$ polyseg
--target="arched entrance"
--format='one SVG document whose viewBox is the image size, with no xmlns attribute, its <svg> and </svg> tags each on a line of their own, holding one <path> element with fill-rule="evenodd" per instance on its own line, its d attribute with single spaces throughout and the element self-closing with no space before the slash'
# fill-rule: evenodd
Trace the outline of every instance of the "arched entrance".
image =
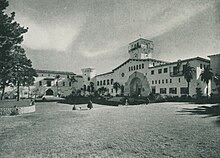
<svg viewBox="0 0 220 158">
<path fill-rule="evenodd" d="M 142 73 L 138 72 L 134 72 L 134 73 L 130 75 L 126 83 L 125 84 L 125 90 L 124 94 L 128 96 L 140 96 L 138 95 L 144 96 L 148 96 L 150 94 L 151 90 L 149 83 L 146 76 Z"/>
<path fill-rule="evenodd" d="M 52 89 L 48 89 L 46 92 L 46 95 L 53 95 L 53 90 Z"/>
<path fill-rule="evenodd" d="M 136 77 L 132 79 L 130 85 L 130 95 L 133 96 L 137 96 L 141 95 L 142 84 L 140 79 Z"/>
</svg>

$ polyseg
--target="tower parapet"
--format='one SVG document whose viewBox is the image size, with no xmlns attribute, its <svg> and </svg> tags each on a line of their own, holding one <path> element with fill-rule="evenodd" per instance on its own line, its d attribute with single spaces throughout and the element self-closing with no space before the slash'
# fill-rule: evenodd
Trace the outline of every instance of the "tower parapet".
<svg viewBox="0 0 220 158">
<path fill-rule="evenodd" d="M 151 58 L 152 56 L 154 45 L 153 46 L 153 41 L 152 41 L 145 39 L 141 38 L 135 41 L 130 43 L 128 47 L 128 53 L 130 54 L 130 58 L 133 59 L 144 59 Z"/>
</svg>

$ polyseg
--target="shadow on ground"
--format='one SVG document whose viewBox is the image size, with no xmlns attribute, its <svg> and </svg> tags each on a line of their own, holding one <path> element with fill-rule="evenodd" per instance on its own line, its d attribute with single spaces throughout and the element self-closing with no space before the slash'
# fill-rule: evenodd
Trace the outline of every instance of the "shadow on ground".
<svg viewBox="0 0 220 158">
<path fill-rule="evenodd" d="M 211 117 L 216 117 L 218 118 L 216 122 L 220 127 L 220 104 L 214 104 L 216 105 L 208 106 L 199 106 L 195 108 L 183 108 L 183 110 L 177 112 L 181 112 L 182 114 L 185 113 L 185 112 L 190 114 L 191 115 L 206 115 L 202 118 Z"/>
</svg>

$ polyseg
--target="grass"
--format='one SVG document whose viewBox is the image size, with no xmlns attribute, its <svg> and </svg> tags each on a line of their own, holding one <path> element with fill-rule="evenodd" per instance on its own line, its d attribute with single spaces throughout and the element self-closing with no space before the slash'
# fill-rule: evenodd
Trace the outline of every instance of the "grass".
<svg viewBox="0 0 220 158">
<path fill-rule="evenodd" d="M 72 106 L 58 103 L 36 103 L 36 113 L 12 117 L 0 117 L 0 157 L 32 158 L 57 157 L 123 157 L 127 158 L 132 157 L 189 157 L 193 158 L 200 157 L 220 157 L 220 125 L 216 123 L 219 117 L 202 117 L 208 115 L 194 114 L 190 111 L 184 111 L 185 108 L 190 109 L 195 109 L 198 105 L 194 104 L 180 103 L 163 103 L 133 106 L 119 107 L 103 106 L 94 104 L 93 110 L 86 110 L 86 104 L 82 105 L 76 105 L 77 108 L 81 107 L 82 110 L 76 110 L 72 111 Z"/>
</svg>

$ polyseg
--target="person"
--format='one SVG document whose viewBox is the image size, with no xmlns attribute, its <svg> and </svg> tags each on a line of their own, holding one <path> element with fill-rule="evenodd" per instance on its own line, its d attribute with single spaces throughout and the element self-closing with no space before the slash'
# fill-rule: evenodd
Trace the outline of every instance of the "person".
<svg viewBox="0 0 220 158">
<path fill-rule="evenodd" d="M 72 110 L 76 110 L 75 104 L 72 109 Z"/>
<path fill-rule="evenodd" d="M 87 108 L 92 109 L 93 108 L 92 101 L 90 100 L 87 106 Z"/>
</svg>

